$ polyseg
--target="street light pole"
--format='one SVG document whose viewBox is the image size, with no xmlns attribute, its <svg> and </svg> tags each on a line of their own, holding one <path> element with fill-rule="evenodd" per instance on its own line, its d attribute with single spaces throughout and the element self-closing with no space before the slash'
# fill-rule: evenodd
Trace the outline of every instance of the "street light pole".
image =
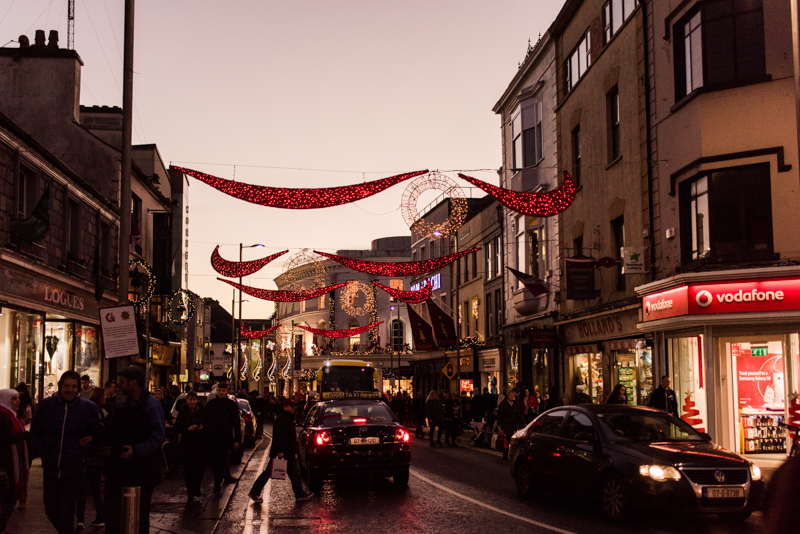
<svg viewBox="0 0 800 534">
<path fill-rule="evenodd" d="M 242 312 L 242 292 L 241 288 L 242 282 L 242 277 L 239 277 L 239 300 L 238 305 L 239 327 L 240 328 L 235 331 L 236 335 L 236 341 L 237 363 L 241 363 L 241 343 L 240 336 Z M 241 242 L 240 245 L 239 262 L 242 263 L 242 255 L 243 245 Z M 239 377 L 237 372 L 236 381 L 237 386 L 233 393 L 238 395 L 238 387 Z"/>
</svg>

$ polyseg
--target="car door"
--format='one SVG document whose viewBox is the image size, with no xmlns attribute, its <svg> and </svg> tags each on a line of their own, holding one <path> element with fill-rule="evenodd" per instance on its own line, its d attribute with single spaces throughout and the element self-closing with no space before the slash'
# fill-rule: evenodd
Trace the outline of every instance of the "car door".
<svg viewBox="0 0 800 534">
<path fill-rule="evenodd" d="M 313 438 L 312 434 L 316 433 L 312 429 L 318 425 L 318 414 L 319 410 L 318 406 L 314 406 L 309 412 L 304 422 L 303 428 L 298 436 L 298 446 L 301 465 L 304 465 L 306 461 L 307 447 L 308 441 Z"/>
<path fill-rule="evenodd" d="M 557 463 L 558 458 L 556 449 L 560 444 L 559 432 L 568 414 L 569 409 L 559 409 L 548 412 L 541 416 L 534 422 L 529 439 L 529 455 L 533 468 L 547 479 L 553 481 L 559 478 Z"/>
<path fill-rule="evenodd" d="M 597 465 L 598 453 L 595 449 L 595 444 L 598 437 L 597 430 L 588 414 L 579 410 L 571 410 L 561 430 L 560 442 L 556 448 L 560 478 L 565 481 L 568 489 L 581 492 L 589 492 L 595 485 L 597 478 Z"/>
</svg>

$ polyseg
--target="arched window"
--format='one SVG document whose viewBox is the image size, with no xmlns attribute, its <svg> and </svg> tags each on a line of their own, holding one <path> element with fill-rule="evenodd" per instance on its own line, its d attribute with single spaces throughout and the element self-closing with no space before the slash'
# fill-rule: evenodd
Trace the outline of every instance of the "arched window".
<svg viewBox="0 0 800 534">
<path fill-rule="evenodd" d="M 404 326 L 402 321 L 396 319 L 392 320 L 391 327 L 391 344 L 392 348 L 396 353 L 402 350 L 404 342 Z"/>
</svg>

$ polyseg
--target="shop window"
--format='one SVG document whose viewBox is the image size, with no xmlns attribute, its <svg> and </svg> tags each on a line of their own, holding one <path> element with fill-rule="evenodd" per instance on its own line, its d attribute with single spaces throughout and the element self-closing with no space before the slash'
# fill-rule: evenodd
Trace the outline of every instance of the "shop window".
<svg viewBox="0 0 800 534">
<path fill-rule="evenodd" d="M 621 156 L 620 119 L 620 98 L 618 88 L 614 87 L 606 96 L 607 110 L 608 162 L 612 162 Z"/>
<path fill-rule="evenodd" d="M 703 345 L 704 335 L 670 339 L 668 344 L 670 361 L 669 367 L 672 371 L 672 387 L 675 392 L 680 418 L 700 432 L 705 432 L 707 428 L 707 416 L 705 364 L 704 360 Z"/>
<path fill-rule="evenodd" d="M 59 379 L 64 372 L 72 368 L 73 336 L 73 327 L 71 322 L 61 322 L 47 321 L 45 326 L 44 353 L 44 396 L 47 397 L 57 392 Z"/>
<path fill-rule="evenodd" d="M 576 187 L 580 187 L 582 171 L 581 146 L 580 124 L 573 129 L 571 134 L 572 148 L 572 164 L 573 168 L 571 174 Z"/>
<path fill-rule="evenodd" d="M 614 384 L 621 384 L 625 386 L 628 402 L 632 405 L 646 405 L 653 390 L 652 363 L 652 353 L 649 347 L 614 351 L 614 361 L 613 378 Z"/>
<path fill-rule="evenodd" d="M 88 375 L 92 380 L 92 384 L 96 387 L 102 387 L 100 371 L 100 365 L 97 329 L 95 327 L 80 324 L 76 324 L 74 328 L 74 337 L 75 357 L 74 370 L 81 375 Z"/>
<path fill-rule="evenodd" d="M 21 383 L 25 383 L 32 395 L 36 396 L 38 389 L 39 371 L 42 354 L 41 347 L 43 343 L 43 319 L 40 315 L 17 311 L 4 306 L 0 315 L 0 332 L 4 333 L 0 340 L 0 383 L 2 388 L 12 388 Z"/>
<path fill-rule="evenodd" d="M 625 20 L 631 16 L 638 4 L 638 0 L 611 0 L 604 5 L 603 12 L 603 24 L 604 30 L 603 39 L 606 45 L 622 26 Z"/>
<path fill-rule="evenodd" d="M 674 27 L 676 90 L 676 101 L 702 87 L 713 89 L 716 85 L 725 88 L 728 84 L 762 78 L 766 73 L 764 22 L 762 0 L 711 0 L 702 4 L 698 9 L 682 19 Z"/>
<path fill-rule="evenodd" d="M 605 400 L 604 393 L 602 358 L 602 353 L 590 353 L 578 354 L 574 356 L 576 368 L 576 388 L 572 395 L 575 396 L 578 386 L 583 386 L 583 392 L 590 397 L 593 403 L 600 403 Z"/>
<path fill-rule="evenodd" d="M 752 165 L 712 171 L 692 181 L 681 184 L 680 190 L 681 210 L 681 234 L 682 258 L 687 262 L 708 256 L 718 261 L 739 261 L 769 259 L 774 256 L 773 247 L 770 172 L 769 163 Z"/>
<path fill-rule="evenodd" d="M 566 93 L 570 92 L 584 74 L 591 64 L 591 47 L 590 32 L 588 29 L 578 43 L 566 61 L 564 67 L 565 73 Z"/>
</svg>

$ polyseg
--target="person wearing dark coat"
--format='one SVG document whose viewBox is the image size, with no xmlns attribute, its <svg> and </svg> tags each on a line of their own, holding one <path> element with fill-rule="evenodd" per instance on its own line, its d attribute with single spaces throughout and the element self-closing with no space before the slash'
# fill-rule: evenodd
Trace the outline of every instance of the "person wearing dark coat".
<svg viewBox="0 0 800 534">
<path fill-rule="evenodd" d="M 414 417 L 416 421 L 416 429 L 415 436 L 418 438 L 424 438 L 424 429 L 423 431 L 425 415 L 425 402 L 422 396 L 422 392 L 418 390 L 412 401 L 412 409 Z"/>
<path fill-rule="evenodd" d="M 242 434 L 238 403 L 228 397 L 228 382 L 218 382 L 216 397 L 206 403 L 205 410 L 205 424 L 208 438 L 211 467 L 214 474 L 214 496 L 221 497 L 221 486 L 223 481 L 230 483 L 237 481 L 234 477 L 226 476 L 226 467 L 229 463 L 231 450 L 236 450 L 241 446 Z"/>
<path fill-rule="evenodd" d="M 205 468 L 206 454 L 206 435 L 204 426 L 205 418 L 205 408 L 198 403 L 197 392 L 189 391 L 186 397 L 186 403 L 180 411 L 176 419 L 175 430 L 180 436 L 180 451 L 183 462 L 188 502 L 197 502 L 201 496 L 200 489 Z"/>
<path fill-rule="evenodd" d="M 606 402 L 607 404 L 611 404 L 628 405 L 628 399 L 625 386 L 622 384 L 617 384 L 613 389 Z"/>
<path fill-rule="evenodd" d="M 442 447 L 441 438 L 445 421 L 441 403 L 435 390 L 432 390 L 429 394 L 425 403 L 426 415 L 428 420 L 430 437 L 430 447 L 437 446 Z M 438 438 L 434 444 L 434 431 L 438 427 L 439 431 Z"/>
<path fill-rule="evenodd" d="M 307 500 L 315 495 L 311 492 L 306 492 L 302 483 L 299 461 L 297 457 L 297 451 L 298 447 L 294 419 L 296 404 L 290 399 L 285 399 L 283 403 L 283 411 L 276 419 L 273 426 L 273 439 L 269 454 L 270 460 L 265 469 L 256 480 L 249 493 L 249 497 L 256 503 L 262 502 L 261 493 L 270 476 L 274 459 L 283 459 L 287 461 L 287 475 L 290 480 L 296 500 Z"/>
<path fill-rule="evenodd" d="M 458 447 L 456 440 L 458 433 L 460 422 L 460 416 L 459 414 L 461 406 L 460 402 L 457 398 L 455 393 L 451 393 L 444 403 L 445 444 L 454 447 Z"/>
<path fill-rule="evenodd" d="M 675 393 L 670 387 L 670 379 L 668 375 L 664 375 L 661 379 L 660 387 L 652 392 L 648 405 L 649 406 L 669 413 L 678 418 L 678 406 Z"/>
<path fill-rule="evenodd" d="M 503 451 L 503 459 L 508 460 L 508 444 L 511 440 L 511 436 L 519 429 L 525 426 L 527 422 L 516 407 L 516 391 L 512 389 L 497 409 L 497 424 L 504 434 L 505 444 Z"/>
<path fill-rule="evenodd" d="M 564 404 L 562 399 L 559 393 L 557 386 L 552 386 L 545 400 L 545 404 L 542 410 L 542 412 L 549 410 L 553 408 L 563 406 Z"/>
<path fill-rule="evenodd" d="M 8 523 L 17 500 L 23 492 L 27 484 L 29 474 L 28 449 L 26 441 L 27 433 L 22 422 L 15 414 L 19 410 L 20 396 L 16 390 L 4 389 L 0 391 L 0 468 L 5 472 L 8 484 L 6 488 L 0 487 L 0 532 L 4 532 Z"/>
</svg>

